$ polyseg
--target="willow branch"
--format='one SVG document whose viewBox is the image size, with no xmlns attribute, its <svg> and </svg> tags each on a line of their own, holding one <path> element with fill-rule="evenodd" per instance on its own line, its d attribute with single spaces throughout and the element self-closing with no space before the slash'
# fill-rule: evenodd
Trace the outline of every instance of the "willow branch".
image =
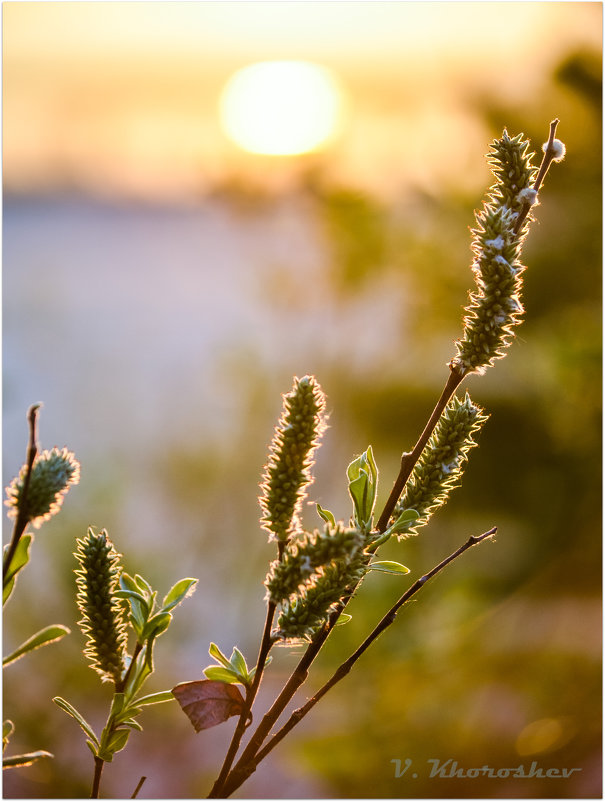
<svg viewBox="0 0 605 802">
<path fill-rule="evenodd" d="M 238 761 L 228 776 L 220 793 L 211 792 L 209 798 L 226 798 L 247 779 L 254 770 L 254 757 L 269 734 L 273 726 L 298 689 L 306 681 L 308 674 L 308 670 L 327 639 L 340 615 L 353 594 L 352 592 L 330 615 L 327 622 L 315 635 L 279 695 L 261 721 Z"/>
<path fill-rule="evenodd" d="M 10 544 L 3 562 L 3 579 L 5 578 L 9 569 L 19 542 L 26 528 L 28 521 L 26 514 L 26 502 L 34 461 L 38 451 L 37 440 L 37 415 L 40 408 L 40 404 L 35 404 L 29 408 L 27 416 L 29 427 L 29 440 L 26 457 L 26 474 L 24 480 L 22 493 L 17 515 L 14 526 Z"/>
<path fill-rule="evenodd" d="M 139 781 L 132 795 L 131 794 L 131 799 L 133 799 L 137 798 L 139 792 L 142 786 L 146 780 L 147 778 L 146 776 L 142 776 Z"/>
<path fill-rule="evenodd" d="M 142 651 L 143 645 L 137 642 L 133 651 L 133 655 L 127 670 L 122 680 L 114 683 L 115 685 L 115 693 L 123 693 L 135 665 L 136 660 L 141 651 Z"/>
<path fill-rule="evenodd" d="M 412 451 L 403 454 L 401 460 L 401 467 L 390 494 L 377 524 L 378 532 L 385 532 L 388 527 L 389 521 L 396 505 L 404 489 L 405 485 L 424 449 L 449 400 L 463 379 L 466 374 L 450 369 L 450 374 L 440 397 L 424 429 Z"/>
<path fill-rule="evenodd" d="M 254 758 L 279 717 L 298 689 L 306 680 L 309 668 L 352 597 L 352 593 L 334 609 L 326 623 L 315 636 L 277 698 L 258 726 L 232 772 L 227 774 L 221 788 L 217 781 L 208 798 L 227 796 L 244 782 L 255 768 L 251 768 Z M 450 375 L 430 418 L 412 452 L 403 455 L 400 471 L 377 526 L 379 531 L 385 531 L 394 508 L 412 471 L 449 400 L 465 375 L 450 369 Z"/>
<path fill-rule="evenodd" d="M 243 707 L 227 753 L 218 777 L 208 797 L 214 798 L 220 795 L 224 783 L 228 775 L 238 750 L 247 725 L 247 721 L 259 687 L 267 657 L 273 643 L 271 636 L 271 629 L 276 607 L 275 603 L 269 601 L 267 605 L 267 614 L 253 681 L 247 691 Z"/>
<path fill-rule="evenodd" d="M 93 784 L 90 796 L 90 798 L 99 798 L 99 793 L 101 777 L 103 770 L 104 766 L 104 762 L 100 757 L 95 756 L 94 760 L 95 764 L 95 768 L 93 780 Z"/>
<path fill-rule="evenodd" d="M 549 137 L 544 150 L 544 155 L 533 186 L 533 188 L 537 193 L 542 185 L 545 177 L 552 163 L 558 157 L 558 152 L 554 145 L 556 130 L 559 123 L 559 119 L 554 119 L 550 124 Z M 530 203 L 526 203 L 520 212 L 514 227 L 514 233 L 518 234 L 532 206 Z"/>
<path fill-rule="evenodd" d="M 243 736 L 247 726 L 249 726 L 249 717 L 262 677 L 267 658 L 274 641 L 270 635 L 276 608 L 276 604 L 270 601 L 267 604 L 267 611 L 265 624 L 259 650 L 253 682 L 247 690 L 243 708 L 239 718 L 228 750 L 219 775 L 210 792 L 208 798 L 214 798 L 220 796 L 221 792 L 239 748 Z M 278 561 L 283 558 L 286 545 L 284 541 L 278 541 Z"/>
<path fill-rule="evenodd" d="M 356 662 L 376 639 L 394 622 L 399 609 L 424 587 L 427 582 L 470 548 L 494 536 L 498 529 L 494 527 L 488 531 L 476 536 L 472 536 L 454 552 L 415 582 L 409 588 L 390 609 L 358 648 L 346 661 L 339 666 L 332 676 L 306 704 L 293 712 L 288 720 L 263 748 L 258 752 L 254 759 L 247 776 L 254 771 L 256 767 L 283 738 L 294 728 L 325 694 L 349 673 Z M 230 791 L 236 790 L 237 786 L 230 786 Z"/>
</svg>

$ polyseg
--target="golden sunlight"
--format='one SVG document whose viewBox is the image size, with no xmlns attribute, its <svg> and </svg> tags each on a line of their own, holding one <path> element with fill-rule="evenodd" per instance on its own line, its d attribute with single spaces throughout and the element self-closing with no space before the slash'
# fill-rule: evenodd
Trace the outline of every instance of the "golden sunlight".
<svg viewBox="0 0 605 802">
<path fill-rule="evenodd" d="M 343 116 L 344 94 L 337 80 L 329 70 L 314 63 L 302 61 L 266 61 L 256 63 L 237 71 L 225 85 L 220 101 L 221 122 L 226 135 L 240 147 L 249 152 L 268 155 L 297 155 L 320 149 L 330 143 L 340 131 Z"/>
</svg>

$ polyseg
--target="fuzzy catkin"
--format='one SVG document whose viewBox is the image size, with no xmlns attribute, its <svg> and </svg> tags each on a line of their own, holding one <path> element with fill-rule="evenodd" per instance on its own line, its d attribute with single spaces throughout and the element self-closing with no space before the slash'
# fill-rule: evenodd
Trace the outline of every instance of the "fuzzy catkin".
<svg viewBox="0 0 605 802">
<path fill-rule="evenodd" d="M 519 230 L 515 230 L 518 218 L 523 209 L 536 204 L 537 198 L 532 186 L 536 176 L 536 169 L 532 163 L 532 154 L 528 153 L 529 141 L 524 141 L 521 134 L 511 138 L 505 130 L 502 137 L 491 145 L 490 163 L 496 182 L 491 188 L 482 210 L 476 213 L 477 226 L 473 231 L 472 250 L 474 254 L 472 269 L 475 275 L 476 287 L 465 310 L 463 338 L 456 342 L 457 354 L 451 361 L 450 367 L 462 375 L 472 372 L 482 373 L 498 359 L 503 357 L 514 336 L 514 327 L 520 324 L 524 310 L 521 302 L 522 274 L 525 268 L 520 261 L 522 246 L 529 227 L 530 215 L 525 219 Z"/>
<path fill-rule="evenodd" d="M 323 531 L 315 530 L 312 534 L 306 533 L 301 539 L 289 544 L 281 560 L 274 561 L 271 565 L 265 583 L 268 599 L 276 604 L 286 600 L 300 588 L 320 567 L 340 559 L 346 564 L 351 562 L 357 554 L 363 550 L 365 540 L 361 530 L 354 528 L 347 528 L 338 523 L 335 527 L 327 523 Z"/>
<path fill-rule="evenodd" d="M 278 620 L 277 637 L 285 639 L 310 639 L 327 620 L 331 611 L 336 604 L 354 591 L 366 572 L 370 557 L 359 551 L 350 563 L 343 560 L 334 561 L 323 567 L 299 590 L 298 594 L 283 604 Z"/>
<path fill-rule="evenodd" d="M 51 450 L 46 450 L 37 456 L 33 463 L 27 492 L 24 497 L 25 481 L 28 466 L 24 466 L 6 489 L 7 497 L 6 504 L 9 508 L 8 516 L 15 519 L 21 510 L 24 517 L 35 528 L 39 528 L 43 522 L 49 519 L 59 511 L 65 495 L 71 486 L 78 484 L 80 476 L 80 466 L 73 453 L 64 448 L 60 450 L 56 447 Z"/>
<path fill-rule="evenodd" d="M 87 644 L 84 654 L 91 661 L 91 666 L 101 677 L 103 681 L 111 681 L 119 683 L 124 672 L 127 636 L 123 602 L 114 596 L 122 569 L 119 563 L 120 556 L 115 550 L 105 531 L 95 535 L 93 530 L 89 529 L 86 537 L 77 540 L 78 547 L 75 555 L 81 567 L 75 571 L 78 590 L 77 602 L 82 618 L 78 623 L 87 640 Z"/>
<path fill-rule="evenodd" d="M 285 542 L 299 529 L 299 513 L 306 494 L 306 489 L 312 480 L 310 470 L 313 463 L 313 451 L 317 447 L 319 438 L 325 429 L 324 411 L 325 407 L 325 397 L 314 376 L 306 376 L 301 379 L 295 378 L 292 391 L 284 396 L 283 412 L 276 428 L 261 486 L 262 494 L 259 499 L 262 512 L 261 525 L 278 541 Z"/>
<path fill-rule="evenodd" d="M 414 509 L 420 516 L 398 537 L 403 538 L 417 533 L 418 529 L 426 524 L 433 513 L 446 502 L 452 489 L 458 485 L 463 472 L 470 448 L 476 446 L 475 437 L 482 427 L 488 417 L 481 408 L 473 403 L 467 393 L 462 401 L 456 395 L 451 399 L 441 416 L 408 481 L 393 514 L 393 521 L 405 510 Z"/>
</svg>

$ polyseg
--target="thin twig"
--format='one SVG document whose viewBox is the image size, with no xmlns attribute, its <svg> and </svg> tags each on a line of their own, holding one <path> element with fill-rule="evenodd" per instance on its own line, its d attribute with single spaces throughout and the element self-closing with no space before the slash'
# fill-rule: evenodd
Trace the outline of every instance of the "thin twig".
<svg viewBox="0 0 605 802">
<path fill-rule="evenodd" d="M 209 798 L 226 798 L 238 787 L 239 787 L 254 770 L 251 762 L 277 720 L 298 689 L 305 681 L 308 675 L 308 669 L 323 646 L 335 623 L 350 597 L 340 603 L 337 609 L 333 611 L 326 623 L 315 635 L 279 695 L 261 721 L 238 761 L 227 777 L 220 793 L 211 793 Z"/>
<path fill-rule="evenodd" d="M 446 406 L 456 389 L 464 378 L 464 374 L 451 369 L 450 374 L 440 397 L 431 416 L 412 451 L 402 454 L 400 471 L 396 479 L 389 497 L 377 524 L 378 532 L 384 532 L 388 528 L 389 520 L 398 501 L 404 489 L 405 485 L 415 466 Z"/>
<path fill-rule="evenodd" d="M 259 686 L 267 657 L 273 643 L 271 636 L 271 630 L 276 607 L 275 603 L 269 601 L 267 605 L 267 614 L 253 681 L 247 690 L 245 702 L 219 775 L 212 788 L 208 798 L 214 798 L 218 796 L 228 775 L 238 750 L 247 725 L 247 721 Z"/>
<path fill-rule="evenodd" d="M 383 617 L 373 630 L 358 648 L 344 663 L 339 666 L 332 676 L 306 704 L 293 712 L 288 720 L 263 748 L 254 757 L 245 776 L 249 776 L 269 753 L 320 700 L 328 691 L 349 673 L 355 663 L 376 639 L 394 622 L 399 609 L 424 587 L 427 582 L 463 553 L 473 546 L 495 535 L 497 531 L 496 527 L 480 535 L 471 537 L 453 553 L 415 582 L 408 589 Z M 237 777 L 229 785 L 229 794 L 238 788 Z"/>
<path fill-rule="evenodd" d="M 143 645 L 137 642 L 134 649 L 132 658 L 123 679 L 118 682 L 115 682 L 115 693 L 123 693 L 138 656 L 142 650 Z"/>
<path fill-rule="evenodd" d="M 94 758 L 95 764 L 95 768 L 93 780 L 93 784 L 90 796 L 90 798 L 99 798 L 99 792 L 101 777 L 104 766 L 104 761 L 96 755 Z"/>
<path fill-rule="evenodd" d="M 16 549 L 28 523 L 26 512 L 26 505 L 27 497 L 34 461 L 38 450 L 37 441 L 37 415 L 41 405 L 36 403 L 30 407 L 27 414 L 27 418 L 29 426 L 29 440 L 26 457 L 26 473 L 24 479 L 22 492 L 17 515 L 9 547 L 3 563 L 3 579 L 5 579 L 10 568 Z"/>
<path fill-rule="evenodd" d="M 146 780 L 147 778 L 146 776 L 142 776 L 139 781 L 131 797 L 131 799 L 135 799 L 137 796 L 142 786 Z"/>
<path fill-rule="evenodd" d="M 495 535 L 497 531 L 496 527 L 478 536 L 472 536 L 457 550 L 430 571 L 415 582 L 400 598 L 385 615 L 356 651 L 335 671 L 333 675 L 306 704 L 292 713 L 290 718 L 257 755 L 255 759 L 255 767 L 317 703 L 333 686 L 347 675 L 360 657 L 378 637 L 383 632 L 393 623 L 400 608 L 425 586 L 426 582 L 442 570 L 450 563 L 471 547 Z"/>
<path fill-rule="evenodd" d="M 555 138 L 556 130 L 559 123 L 559 119 L 554 119 L 550 124 L 549 136 L 541 163 L 533 188 L 538 193 L 543 183 L 545 177 L 554 159 L 557 155 L 557 151 L 553 145 Z M 526 202 L 520 212 L 514 227 L 514 233 L 518 234 L 533 204 Z"/>
<path fill-rule="evenodd" d="M 322 647 L 354 592 L 353 590 L 335 609 L 324 626 L 315 636 L 279 695 L 253 735 L 239 760 L 226 777 L 220 796 L 228 796 L 241 785 L 254 770 L 257 764 L 290 729 L 281 729 L 265 747 L 260 749 L 275 722 L 299 687 L 306 679 L 309 667 Z M 379 533 L 384 533 L 388 528 L 391 516 L 410 476 L 449 400 L 466 375 L 466 371 L 450 367 L 450 375 L 430 418 L 412 451 L 402 455 L 400 470 L 376 527 Z M 340 670 L 345 673 L 332 679 L 336 682 L 349 671 L 350 667 L 373 641 L 393 620 L 399 607 L 421 588 L 428 579 L 471 546 L 494 534 L 496 530 L 491 530 L 483 535 L 471 538 L 460 549 L 415 583 L 391 610 L 360 648 Z M 558 152 L 554 145 L 555 132 L 559 121 L 555 120 L 551 122 L 549 138 L 533 189 L 539 191 L 547 171 Z M 324 686 L 307 706 L 295 711 L 285 728 L 293 726 L 318 700 L 329 688 Z M 518 233 L 531 207 L 529 202 L 519 215 L 514 231 Z"/>
<path fill-rule="evenodd" d="M 219 775 L 210 792 L 208 798 L 215 798 L 220 796 L 222 789 L 238 751 L 242 738 L 247 727 L 250 723 L 249 719 L 252 706 L 256 697 L 268 655 L 274 642 L 271 636 L 271 631 L 276 608 L 276 603 L 268 601 L 266 619 L 258 655 L 254 679 L 246 694 L 245 702 Z M 277 546 L 278 550 L 277 557 L 281 562 L 286 548 L 286 541 L 279 540 Z"/>
<path fill-rule="evenodd" d="M 208 798 L 212 798 L 227 796 L 244 781 L 254 769 L 250 769 L 251 763 L 279 717 L 300 686 L 304 683 L 308 675 L 308 669 L 321 649 L 353 594 L 352 592 L 347 598 L 343 599 L 331 614 L 327 622 L 315 636 L 277 698 L 260 723 L 233 769 L 219 788 L 216 783 Z M 384 532 L 388 526 L 388 522 L 405 484 L 431 435 L 445 407 L 458 386 L 464 378 L 464 374 L 451 370 L 445 386 L 431 416 L 417 442 L 412 452 L 403 455 L 400 471 L 378 523 L 377 530 Z"/>
</svg>

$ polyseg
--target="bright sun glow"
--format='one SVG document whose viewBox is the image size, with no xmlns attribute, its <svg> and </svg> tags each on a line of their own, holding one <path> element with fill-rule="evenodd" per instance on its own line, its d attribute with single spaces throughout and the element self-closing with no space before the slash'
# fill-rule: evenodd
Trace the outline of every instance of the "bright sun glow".
<svg viewBox="0 0 605 802">
<path fill-rule="evenodd" d="M 221 96 L 221 117 L 224 130 L 235 143 L 248 152 L 271 155 L 295 155 L 312 151 L 324 146 L 336 136 L 341 124 L 344 98 L 338 83 L 330 71 L 318 65 L 301 61 L 268 61 L 254 64 L 237 71 L 226 85 Z"/>
</svg>

